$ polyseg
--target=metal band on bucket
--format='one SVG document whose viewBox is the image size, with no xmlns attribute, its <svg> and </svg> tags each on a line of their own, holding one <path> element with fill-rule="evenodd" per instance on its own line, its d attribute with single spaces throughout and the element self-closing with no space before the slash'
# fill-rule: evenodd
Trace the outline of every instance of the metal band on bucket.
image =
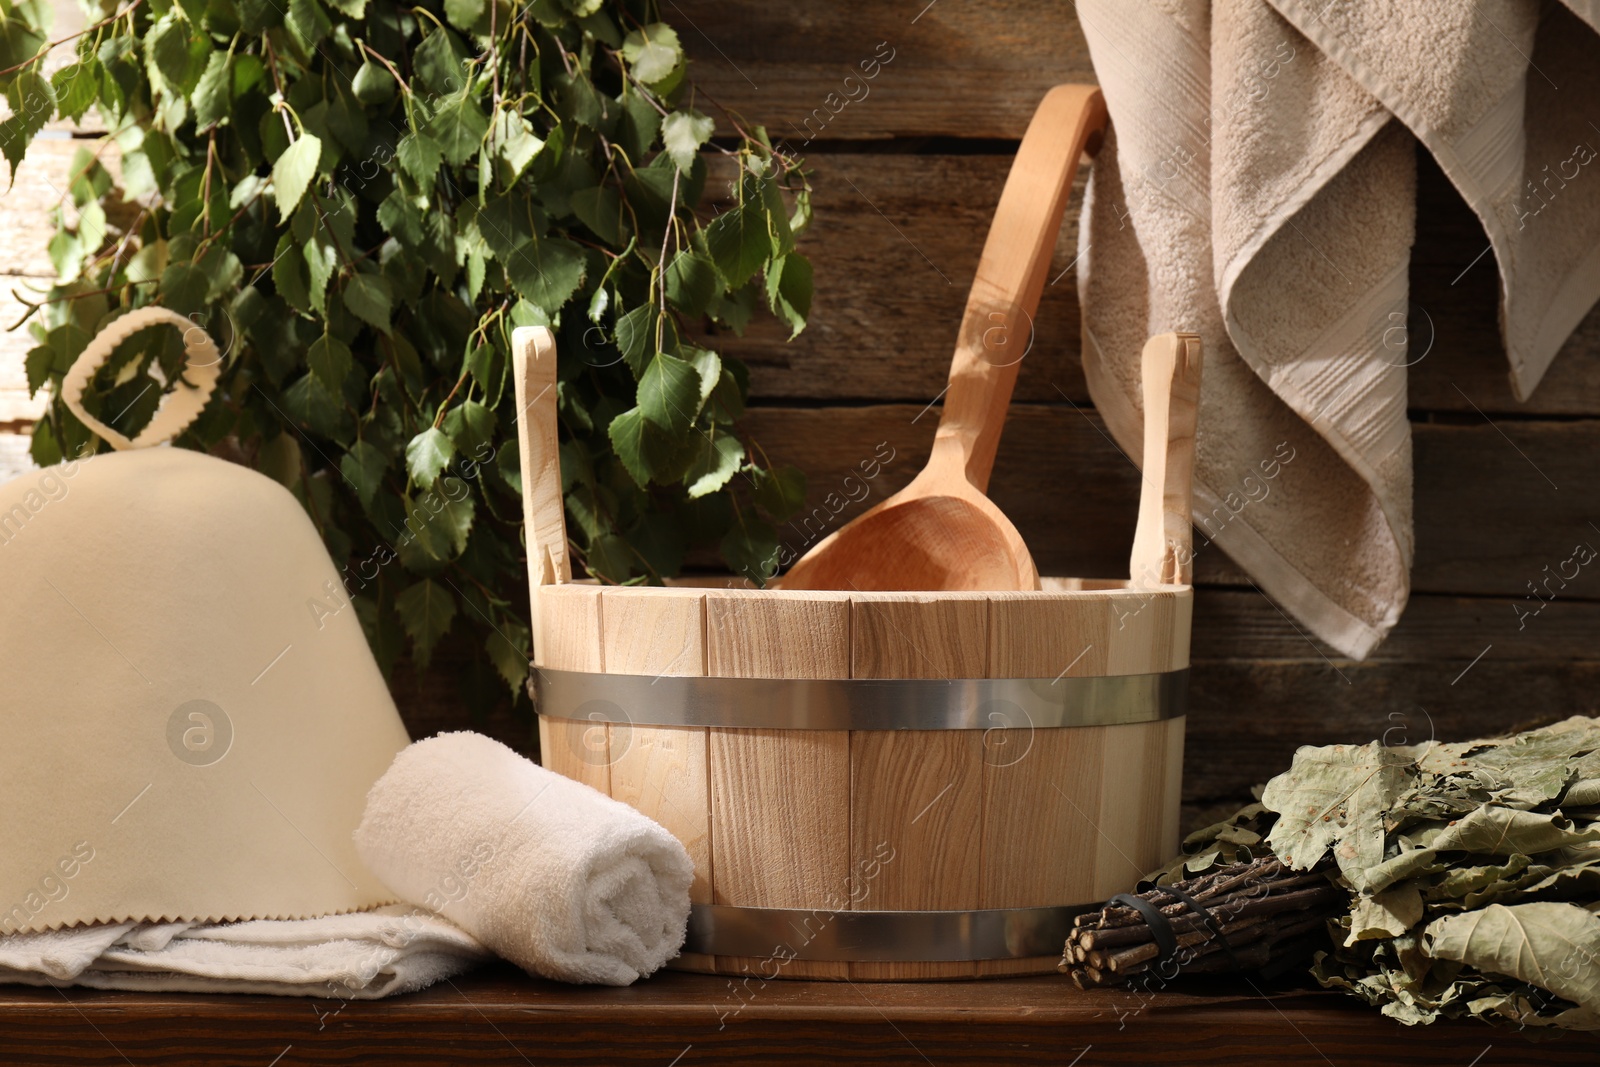
<svg viewBox="0 0 1600 1067">
<path fill-rule="evenodd" d="M 653 676 L 579 672 L 537 668 L 529 685 L 539 715 L 551 718 L 646 725 L 813 730 L 917 730 L 1078 727 L 1146 723 L 1185 715 L 1189 669 L 1158 673 L 1083 677 L 984 679 L 786 679 Z"/>
<path fill-rule="evenodd" d="M 683 951 L 712 955 L 824 961 L 886 962 L 951 962 L 1060 956 L 1074 916 L 1095 910 L 1097 905 L 954 911 L 870 911 L 782 909 L 693 904 Z"/>
</svg>

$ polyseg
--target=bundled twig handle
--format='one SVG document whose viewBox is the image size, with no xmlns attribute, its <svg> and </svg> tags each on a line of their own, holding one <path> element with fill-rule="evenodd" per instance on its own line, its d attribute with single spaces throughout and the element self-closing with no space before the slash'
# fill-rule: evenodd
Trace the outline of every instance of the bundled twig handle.
<svg viewBox="0 0 1600 1067">
<path fill-rule="evenodd" d="M 1347 906 L 1346 894 L 1320 871 L 1293 872 L 1270 856 L 1136 894 L 1122 894 L 1112 898 L 1100 911 L 1079 916 L 1066 943 L 1062 965 L 1081 988 L 1119 984 L 1158 968 L 1165 974 L 1241 972 L 1270 966 L 1286 958 L 1302 955 L 1320 940 L 1326 942 L 1326 921 Z"/>
</svg>

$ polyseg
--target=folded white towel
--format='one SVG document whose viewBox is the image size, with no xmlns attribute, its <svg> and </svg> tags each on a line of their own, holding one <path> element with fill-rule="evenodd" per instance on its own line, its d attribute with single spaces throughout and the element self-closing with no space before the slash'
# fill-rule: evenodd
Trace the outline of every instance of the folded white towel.
<svg viewBox="0 0 1600 1067">
<path fill-rule="evenodd" d="M 411 744 L 372 788 L 356 839 L 359 855 L 379 880 L 401 898 L 435 910 L 462 926 L 496 953 L 539 975 L 563 981 L 624 985 L 653 972 L 677 954 L 685 938 L 693 865 L 684 847 L 666 830 L 635 810 L 587 786 L 541 768 L 491 738 L 458 731 Z"/>
<path fill-rule="evenodd" d="M 75 985 L 122 990 L 249 993 L 308 996 L 336 1000 L 371 999 L 418 990 L 468 969 L 491 957 L 475 939 L 440 917 L 406 905 L 392 905 L 371 911 L 299 920 L 258 920 L 226 924 L 156 923 L 97 924 L 0 937 L 0 981 L 39 985 Z"/>
</svg>

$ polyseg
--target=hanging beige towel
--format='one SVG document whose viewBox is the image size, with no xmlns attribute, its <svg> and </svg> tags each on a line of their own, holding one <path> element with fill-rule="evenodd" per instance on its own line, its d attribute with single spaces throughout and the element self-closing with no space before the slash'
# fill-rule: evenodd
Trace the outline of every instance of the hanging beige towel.
<svg viewBox="0 0 1600 1067">
<path fill-rule="evenodd" d="M 1079 0 L 1078 12 L 1115 127 L 1095 169 L 1080 231 L 1080 298 L 1084 306 L 1084 360 L 1091 393 L 1119 444 L 1136 454 L 1140 435 L 1138 353 L 1150 331 L 1185 329 L 1201 332 L 1208 356 L 1196 474 L 1196 523 L 1313 633 L 1346 654 L 1363 657 L 1389 632 L 1407 601 L 1413 549 L 1411 444 L 1406 401 L 1407 338 L 1407 279 L 1415 213 L 1414 137 L 1432 152 L 1483 221 L 1502 277 L 1502 325 L 1516 395 L 1525 397 L 1600 292 L 1600 179 L 1583 184 L 1600 130 L 1588 126 L 1586 101 L 1598 99 L 1600 40 L 1569 11 L 1523 0 L 1445 6 L 1423 0 L 1174 0 Z M 1573 2 L 1592 27 L 1598 6 Z"/>
</svg>

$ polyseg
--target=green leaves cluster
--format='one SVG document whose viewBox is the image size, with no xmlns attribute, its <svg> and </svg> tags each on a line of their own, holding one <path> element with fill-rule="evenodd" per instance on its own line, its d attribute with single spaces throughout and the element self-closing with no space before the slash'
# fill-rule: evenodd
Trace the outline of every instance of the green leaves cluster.
<svg viewBox="0 0 1600 1067">
<path fill-rule="evenodd" d="M 762 128 L 729 117 L 738 137 L 713 144 L 714 120 L 695 108 L 680 41 L 649 0 L 429 0 L 415 7 L 364 0 L 130 0 L 77 39 L 76 60 L 46 79 L 40 72 L 44 0 L 0 0 L 0 82 L 13 112 L 0 126 L 0 149 L 14 165 L 46 120 L 99 114 L 122 157 L 120 185 L 100 161 L 107 144 L 80 150 L 50 250 L 59 281 L 35 309 L 29 387 L 56 387 L 90 337 L 127 309 L 158 302 L 202 322 L 227 354 L 218 396 L 178 443 L 248 460 L 295 492 L 323 535 L 386 670 L 407 646 L 423 668 L 443 639 L 477 641 L 477 689 L 522 688 L 528 643 L 514 393 L 508 380 L 512 329 L 547 324 L 558 332 L 562 477 L 576 557 L 606 582 L 661 581 L 697 552 L 718 551 L 730 567 L 759 581 L 774 571 L 775 527 L 804 496 L 798 471 L 771 469 L 735 428 L 749 392 L 745 366 L 715 349 L 716 336 L 742 331 L 762 304 L 798 334 L 809 312 L 812 269 L 795 245 L 811 214 L 800 162 L 773 147 Z M 129 340 L 92 383 L 85 407 L 132 436 L 184 369 L 173 331 L 148 331 Z M 42 465 L 101 446 L 58 400 L 34 431 L 33 456 Z"/>
</svg>

